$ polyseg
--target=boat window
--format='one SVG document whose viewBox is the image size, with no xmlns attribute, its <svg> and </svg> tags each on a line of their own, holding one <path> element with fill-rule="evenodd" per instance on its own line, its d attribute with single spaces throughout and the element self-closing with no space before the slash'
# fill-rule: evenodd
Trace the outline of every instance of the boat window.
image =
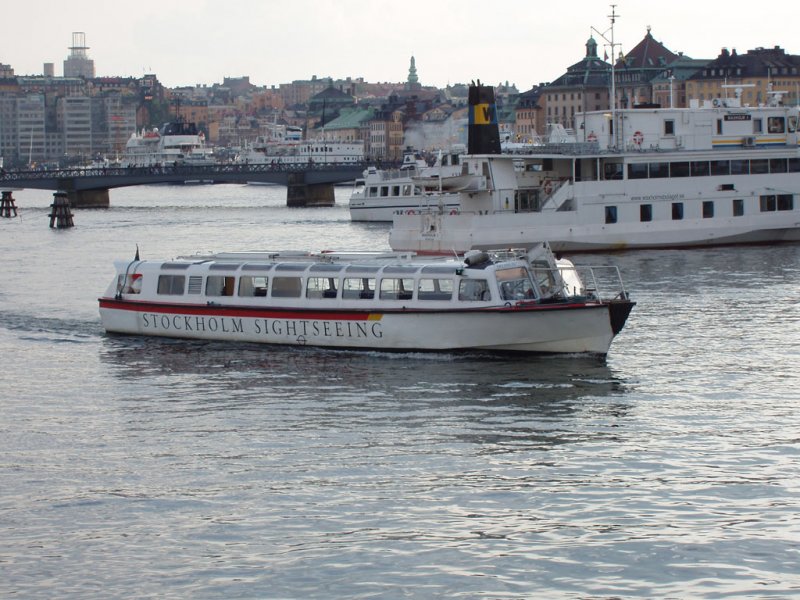
<svg viewBox="0 0 800 600">
<path fill-rule="evenodd" d="M 271 297 L 300 297 L 301 293 L 301 277 L 273 277 L 272 282 L 272 288 Z"/>
<path fill-rule="evenodd" d="M 120 274 L 118 278 L 117 288 L 124 294 L 137 294 L 141 293 L 142 278 L 142 274 L 138 273 L 126 275 Z"/>
<path fill-rule="evenodd" d="M 191 276 L 189 277 L 187 293 L 194 295 L 199 295 L 202 293 L 202 289 L 203 277 L 199 276 Z"/>
<path fill-rule="evenodd" d="M 379 266 L 352 265 L 351 265 L 346 268 L 346 273 L 376 273 L 380 270 Z"/>
<path fill-rule="evenodd" d="M 688 177 L 690 174 L 690 169 L 689 162 L 674 162 L 670 164 L 670 177 Z"/>
<path fill-rule="evenodd" d="M 781 117 L 768 117 L 768 133 L 775 134 L 785 133 L 785 121 L 784 117 L 780 116 Z"/>
<path fill-rule="evenodd" d="M 413 273 L 417 272 L 418 268 L 417 266 L 409 266 L 389 265 L 384 268 L 383 273 L 386 274 L 406 274 Z"/>
<path fill-rule="evenodd" d="M 459 290 L 458 299 L 461 301 L 484 301 L 491 300 L 491 296 L 487 280 L 481 279 L 462 279 L 459 283 Z"/>
<path fill-rule="evenodd" d="M 788 133 L 792 133 L 796 132 L 797 128 L 797 123 L 798 121 L 797 116 L 789 116 L 788 119 Z"/>
<path fill-rule="evenodd" d="M 617 206 L 605 206 L 605 224 L 612 224 L 617 222 Z"/>
<path fill-rule="evenodd" d="M 665 178 L 669 177 L 669 163 L 665 162 L 654 162 L 649 164 L 649 178 Z"/>
<path fill-rule="evenodd" d="M 383 278 L 380 282 L 380 299 L 393 300 L 411 300 L 414 286 L 413 279 L 407 278 Z"/>
<path fill-rule="evenodd" d="M 710 171 L 711 175 L 730 175 L 730 165 L 729 161 L 725 160 L 710 161 Z"/>
<path fill-rule="evenodd" d="M 793 210 L 793 194 L 779 194 L 777 197 L 777 210 L 782 211 Z"/>
<path fill-rule="evenodd" d="M 412 188 L 411 184 L 406 184 L 402 186 L 402 195 L 404 196 L 408 196 L 412 195 Z"/>
<path fill-rule="evenodd" d="M 690 164 L 690 168 L 691 176 L 708 176 L 710 172 L 709 165 L 709 161 L 692 161 Z"/>
<path fill-rule="evenodd" d="M 452 299 L 454 288 L 453 279 L 441 279 L 435 278 L 431 279 L 423 278 L 418 281 L 417 291 L 417 296 L 419 300 L 443 300 L 448 301 Z"/>
<path fill-rule="evenodd" d="M 392 191 L 391 195 L 395 197 L 399 196 L 400 194 L 400 187 L 399 185 L 395 185 L 393 186 L 392 187 Z"/>
<path fill-rule="evenodd" d="M 209 270 L 220 270 L 233 271 L 239 268 L 240 263 L 213 263 L 209 266 Z"/>
<path fill-rule="evenodd" d="M 759 134 L 758 133 L 763 133 L 763 126 L 761 117 L 756 119 L 753 119 L 753 133 Z"/>
<path fill-rule="evenodd" d="M 457 267 L 454 265 L 426 265 L 421 270 L 422 273 L 431 273 L 454 274 L 459 267 Z"/>
<path fill-rule="evenodd" d="M 744 203 L 743 199 L 732 199 L 732 213 L 734 217 L 743 216 L 744 214 Z"/>
<path fill-rule="evenodd" d="M 788 158 L 788 172 L 800 172 L 800 158 Z"/>
<path fill-rule="evenodd" d="M 717 119 L 716 122 L 716 131 L 717 135 L 722 135 L 723 133 L 723 120 L 721 119 Z"/>
<path fill-rule="evenodd" d="M 268 278 L 265 276 L 240 276 L 238 296 L 242 297 L 266 297 L 268 289 Z"/>
<path fill-rule="evenodd" d="M 160 275 L 159 278 L 157 288 L 157 294 L 164 295 L 183 295 L 185 286 L 186 277 L 182 275 Z"/>
<path fill-rule="evenodd" d="M 760 208 L 761 212 L 770 212 L 776 210 L 776 195 L 763 195 L 759 197 L 760 201 Z"/>
<path fill-rule="evenodd" d="M 749 160 L 731 160 L 730 165 L 731 175 L 738 175 L 742 174 L 745 175 L 749 174 Z"/>
<path fill-rule="evenodd" d="M 750 174 L 765 174 L 769 172 L 769 165 L 767 159 L 756 159 L 750 161 Z"/>
<path fill-rule="evenodd" d="M 332 277 L 308 277 L 306 284 L 306 298 L 318 299 L 322 298 L 329 299 L 333 299 L 337 297 L 336 279 Z"/>
<path fill-rule="evenodd" d="M 335 264 L 320 263 L 316 263 L 310 267 L 309 272 L 339 272 L 344 268 L 343 265 Z"/>
<path fill-rule="evenodd" d="M 682 202 L 676 202 L 672 204 L 672 220 L 682 220 L 684 215 L 684 206 Z"/>
<path fill-rule="evenodd" d="M 376 186 L 372 186 L 370 187 L 369 188 L 369 197 L 377 197 L 378 195 L 378 189 Z"/>
<path fill-rule="evenodd" d="M 604 180 L 623 180 L 623 165 L 619 163 L 605 163 L 603 173 L 604 171 Z"/>
<path fill-rule="evenodd" d="M 233 296 L 235 281 L 235 277 L 231 276 L 208 276 L 206 279 L 206 296 Z"/>
<path fill-rule="evenodd" d="M 648 174 L 648 167 L 647 163 L 632 163 L 628 165 L 628 179 L 643 179 L 647 178 Z"/>
<path fill-rule="evenodd" d="M 787 173 L 787 159 L 781 158 L 775 158 L 773 159 L 769 159 L 769 169 L 770 173 Z"/>
<path fill-rule="evenodd" d="M 387 186 L 381 186 L 380 191 L 380 196 L 383 197 L 388 197 L 389 193 L 389 187 Z"/>
<path fill-rule="evenodd" d="M 242 266 L 242 271 L 267 271 L 273 268 L 274 264 L 263 264 L 249 263 Z"/>
<path fill-rule="evenodd" d="M 278 271 L 304 271 L 308 265 L 304 263 L 278 263 L 275 268 Z"/>
<path fill-rule="evenodd" d="M 675 124 L 674 120 L 664 120 L 664 136 L 671 136 L 675 134 Z"/>
<path fill-rule="evenodd" d="M 168 262 L 161 265 L 161 269 L 179 269 L 184 270 L 190 267 L 192 263 L 185 262 L 183 263 Z"/>
<path fill-rule="evenodd" d="M 342 299 L 374 299 L 375 285 L 376 280 L 373 278 L 351 278 L 350 277 L 342 279 Z"/>
<path fill-rule="evenodd" d="M 496 274 L 502 301 L 513 300 L 533 299 L 535 296 L 534 287 L 527 269 L 519 267 L 504 269 L 497 269 Z"/>
<path fill-rule="evenodd" d="M 652 221 L 652 204 L 641 204 L 640 207 L 640 222 L 648 222 Z"/>
<path fill-rule="evenodd" d="M 702 218 L 714 218 L 714 201 L 703 201 L 702 206 Z"/>
</svg>

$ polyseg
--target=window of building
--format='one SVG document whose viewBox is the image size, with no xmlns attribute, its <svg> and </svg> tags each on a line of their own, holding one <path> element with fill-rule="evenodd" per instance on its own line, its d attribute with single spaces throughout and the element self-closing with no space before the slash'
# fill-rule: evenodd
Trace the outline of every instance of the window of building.
<svg viewBox="0 0 800 600">
<path fill-rule="evenodd" d="M 672 220 L 682 220 L 684 213 L 684 207 L 683 202 L 676 202 L 671 204 L 672 214 Z"/>
<path fill-rule="evenodd" d="M 640 207 L 640 222 L 648 222 L 652 221 L 652 204 L 641 204 Z"/>
<path fill-rule="evenodd" d="M 162 295 L 183 295 L 185 286 L 185 276 L 181 275 L 160 275 L 158 281 L 157 290 L 157 294 Z"/>
<path fill-rule="evenodd" d="M 732 199 L 732 209 L 734 217 L 743 216 L 744 214 L 744 203 L 743 199 Z"/>
<path fill-rule="evenodd" d="M 714 201 L 703 201 L 702 206 L 702 214 L 703 218 L 714 218 Z"/>
<path fill-rule="evenodd" d="M 605 206 L 605 223 L 610 224 L 617 223 L 617 206 Z"/>
</svg>

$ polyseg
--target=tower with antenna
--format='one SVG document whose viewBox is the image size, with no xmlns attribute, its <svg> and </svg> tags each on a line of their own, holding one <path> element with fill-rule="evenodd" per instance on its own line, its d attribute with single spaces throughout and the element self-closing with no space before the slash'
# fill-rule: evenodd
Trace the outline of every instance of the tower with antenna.
<svg viewBox="0 0 800 600">
<path fill-rule="evenodd" d="M 67 58 L 63 63 L 64 77 L 78 77 L 91 78 L 95 77 L 95 70 L 93 60 L 89 59 L 87 54 L 88 46 L 86 46 L 86 34 L 83 32 L 72 32 L 72 45 L 69 47 L 70 53 Z"/>
</svg>

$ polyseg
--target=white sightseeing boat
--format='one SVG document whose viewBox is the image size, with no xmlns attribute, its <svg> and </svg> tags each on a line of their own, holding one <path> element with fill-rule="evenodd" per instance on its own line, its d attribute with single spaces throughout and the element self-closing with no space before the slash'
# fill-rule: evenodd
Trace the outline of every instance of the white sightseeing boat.
<svg viewBox="0 0 800 600">
<path fill-rule="evenodd" d="M 567 260 L 556 260 L 545 243 L 526 251 L 474 252 L 464 257 L 429 258 L 398 254 L 354 253 L 246 252 L 187 257 L 167 261 L 138 259 L 116 261 L 116 274 L 99 303 L 102 324 L 107 332 L 184 338 L 393 351 L 444 351 L 467 350 L 558 353 L 606 353 L 615 335 L 621 330 L 634 304 L 627 295 L 616 267 L 575 267 Z"/>
<path fill-rule="evenodd" d="M 798 143 L 798 106 L 783 106 L 777 93 L 768 105 L 753 107 L 742 105 L 738 97 L 694 103 L 688 108 L 640 108 L 577 114 L 577 141 L 531 147 L 520 154 L 474 154 L 463 158 L 466 172 L 485 179 L 483 190 L 460 192 L 460 213 L 436 209 L 436 199 L 431 200 L 432 209 L 415 215 L 395 215 L 389 243 L 394 250 L 427 253 L 463 252 L 472 248 L 523 247 L 548 239 L 554 251 L 593 251 L 609 249 L 683 247 L 767 242 L 800 241 L 800 147 Z"/>
<path fill-rule="evenodd" d="M 462 174 L 461 158 L 464 153 L 462 149 L 440 154 L 434 164 L 430 166 L 418 152 L 408 149 L 404 154 L 400 167 L 396 169 L 379 169 L 373 165 L 364 171 L 364 176 L 356 181 L 349 200 L 351 221 L 391 222 L 396 214 L 417 214 L 421 211 L 433 209 L 457 215 L 460 208 L 460 197 L 457 192 L 479 186 L 483 181 L 473 176 Z"/>
<path fill-rule="evenodd" d="M 300 165 L 315 164 L 359 164 L 364 162 L 364 144 L 360 141 L 345 141 L 328 139 L 323 135 L 320 139 L 310 140 L 301 139 L 302 129 L 294 127 L 287 127 L 285 136 L 279 138 L 269 137 L 263 137 L 248 145 L 237 155 L 236 162 L 242 164 Z"/>
<path fill-rule="evenodd" d="M 176 121 L 164 125 L 161 130 L 157 128 L 147 131 L 136 132 L 132 134 L 127 143 L 124 155 L 121 160 L 121 166 L 126 167 L 145 167 L 179 165 L 211 165 L 216 163 L 212 148 L 206 145 L 205 137 L 203 133 L 199 131 L 194 123 L 182 121 Z"/>
</svg>

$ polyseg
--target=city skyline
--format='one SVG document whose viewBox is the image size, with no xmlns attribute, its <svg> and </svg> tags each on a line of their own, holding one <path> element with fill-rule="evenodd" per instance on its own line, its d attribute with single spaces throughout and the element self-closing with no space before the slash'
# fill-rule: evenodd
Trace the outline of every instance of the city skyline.
<svg viewBox="0 0 800 600">
<path fill-rule="evenodd" d="M 29 27 L 9 27 L 0 53 L 0 62 L 10 65 L 18 76 L 42 74 L 44 63 L 55 63 L 58 76 L 75 31 L 85 32 L 89 58 L 94 60 L 97 76 L 136 76 L 154 72 L 167 87 L 218 83 L 225 77 L 249 76 L 252 84 L 269 86 L 314 77 L 361 77 L 370 82 L 399 82 L 407 79 L 410 56 L 414 55 L 420 83 L 439 87 L 478 79 L 491 84 L 508 81 L 524 91 L 541 82 L 551 81 L 583 56 L 584 45 L 591 34 L 598 42 L 600 56 L 612 54 L 601 34 L 609 35 L 611 3 L 583 0 L 569 2 L 563 19 L 545 4 L 512 0 L 493 13 L 493 6 L 474 0 L 428 4 L 414 0 L 400 2 L 342 0 L 336 3 L 307 0 L 267 2 L 240 0 L 226 4 L 221 17 L 220 4 L 202 0 L 191 5 L 143 0 L 135 5 L 136 14 L 121 16 L 114 6 L 92 0 L 78 0 L 46 6 L 47 20 L 41 21 L 42 6 L 18 2 L 4 10 L 6 23 L 36 23 Z M 800 52 L 794 46 L 794 4 L 784 0 L 773 2 L 764 18 L 770 26 L 759 27 L 752 10 L 738 10 L 739 4 L 692 3 L 687 0 L 677 0 L 667 5 L 630 2 L 616 2 L 615 51 L 627 52 L 643 38 L 649 25 L 655 38 L 676 53 L 681 52 L 694 58 L 715 58 L 724 46 L 742 52 L 758 47 L 782 46 L 790 54 Z"/>
</svg>

